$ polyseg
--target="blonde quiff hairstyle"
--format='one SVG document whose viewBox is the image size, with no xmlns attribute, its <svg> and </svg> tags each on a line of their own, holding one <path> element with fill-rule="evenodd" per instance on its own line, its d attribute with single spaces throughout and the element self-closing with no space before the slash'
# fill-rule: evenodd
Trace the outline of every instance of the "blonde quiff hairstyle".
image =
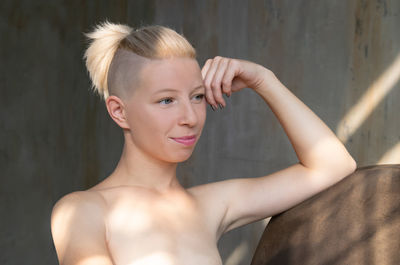
<svg viewBox="0 0 400 265">
<path fill-rule="evenodd" d="M 183 57 L 196 58 L 196 52 L 192 45 L 188 42 L 184 36 L 169 28 L 164 26 L 156 25 L 144 26 L 135 30 L 127 25 L 121 24 L 116 24 L 106 21 L 96 26 L 92 32 L 84 33 L 89 39 L 90 43 L 84 55 L 86 62 L 86 66 L 92 82 L 92 87 L 105 101 L 112 92 L 109 89 L 108 76 L 111 63 L 117 50 L 122 49 L 135 53 L 137 55 L 150 59 L 164 59 L 174 57 Z"/>
</svg>

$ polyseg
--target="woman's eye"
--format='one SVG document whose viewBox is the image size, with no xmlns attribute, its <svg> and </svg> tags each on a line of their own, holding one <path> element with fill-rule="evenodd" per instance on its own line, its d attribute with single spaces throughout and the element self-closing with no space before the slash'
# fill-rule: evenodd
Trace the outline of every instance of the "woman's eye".
<svg viewBox="0 0 400 265">
<path fill-rule="evenodd" d="M 173 98 L 165 98 L 157 102 L 160 103 L 164 105 L 168 105 L 173 102 Z M 205 94 L 199 94 L 195 96 L 196 100 L 201 101 L 205 96 Z"/>
<path fill-rule="evenodd" d="M 199 94 L 195 96 L 197 99 L 202 100 L 204 98 L 204 94 Z"/>
<path fill-rule="evenodd" d="M 172 102 L 172 98 L 167 98 L 160 100 L 159 103 L 166 102 Z M 166 105 L 170 104 L 168 103 L 164 104 Z"/>
</svg>

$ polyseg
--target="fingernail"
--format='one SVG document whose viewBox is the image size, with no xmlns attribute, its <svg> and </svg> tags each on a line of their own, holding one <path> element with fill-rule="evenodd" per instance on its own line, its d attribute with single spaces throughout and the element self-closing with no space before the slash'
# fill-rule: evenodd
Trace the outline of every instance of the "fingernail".
<svg viewBox="0 0 400 265">
<path fill-rule="evenodd" d="M 215 110 L 213 105 L 212 105 L 209 106 L 211 107 L 214 112 Z"/>
<path fill-rule="evenodd" d="M 220 104 L 218 104 L 221 110 L 222 109 L 224 108 L 222 104 L 218 103 Z"/>
</svg>

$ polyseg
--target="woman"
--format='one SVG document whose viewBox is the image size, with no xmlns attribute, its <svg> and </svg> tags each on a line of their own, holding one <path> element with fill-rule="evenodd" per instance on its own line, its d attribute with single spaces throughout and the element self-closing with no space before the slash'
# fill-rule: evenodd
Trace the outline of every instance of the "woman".
<svg viewBox="0 0 400 265">
<path fill-rule="evenodd" d="M 87 35 L 92 41 L 85 54 L 86 64 L 95 89 L 104 99 L 109 115 L 123 130 L 125 141 L 120 161 L 110 176 L 95 186 L 85 191 L 76 191 L 64 196 L 54 205 L 51 222 L 52 234 L 60 265 L 157 264 L 208 264 L 222 264 L 217 248 L 217 243 L 222 234 L 236 228 L 271 216 L 286 210 L 334 184 L 355 170 L 356 164 L 343 145 L 323 122 L 282 84 L 271 71 L 260 65 L 245 60 L 217 57 L 207 60 L 201 71 L 196 59 L 196 52 L 186 39 L 171 29 L 160 26 L 148 26 L 135 30 L 128 26 L 106 22 Z M 201 134 L 206 117 L 206 104 L 210 105 L 215 110 L 226 106 L 223 94 L 228 96 L 246 87 L 252 89 L 261 96 L 277 117 L 289 138 L 299 159 L 299 163 L 269 175 L 256 178 L 237 178 L 184 189 L 178 181 L 176 175 L 177 164 L 189 158 Z"/>
</svg>

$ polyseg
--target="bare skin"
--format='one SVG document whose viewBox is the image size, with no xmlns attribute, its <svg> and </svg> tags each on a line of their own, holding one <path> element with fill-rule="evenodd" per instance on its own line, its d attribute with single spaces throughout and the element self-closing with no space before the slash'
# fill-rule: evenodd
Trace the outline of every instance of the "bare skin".
<svg viewBox="0 0 400 265">
<path fill-rule="evenodd" d="M 100 189 L 89 189 L 100 194 L 106 202 L 104 211 L 107 221 L 106 238 L 110 254 L 115 264 L 137 264 L 130 262 L 134 261 L 138 264 L 172 264 L 222 264 L 217 247 L 219 236 L 218 226 L 221 218 L 222 209 L 215 208 L 212 212 L 212 202 L 196 193 L 195 187 L 187 190 L 181 189 L 163 194 L 148 188 L 130 186 Z"/>
<path fill-rule="evenodd" d="M 271 71 L 259 65 L 243 60 L 216 57 L 207 61 L 201 71 L 195 59 L 179 58 L 150 62 L 143 71 L 142 89 L 135 91 L 130 99 L 124 101 L 114 95 L 108 98 L 106 104 L 110 116 L 124 130 L 125 144 L 121 158 L 114 172 L 102 182 L 88 190 L 71 193 L 59 200 L 52 210 L 52 232 L 60 264 L 99 265 L 136 265 L 143 264 L 178 265 L 223 264 L 217 249 L 217 243 L 222 234 L 236 228 L 271 216 L 286 210 L 334 184 L 355 170 L 355 162 L 341 143 L 325 124 L 281 83 Z M 256 178 L 240 178 L 211 183 L 184 189 L 176 178 L 177 163 L 188 160 L 201 133 L 205 120 L 206 102 L 211 105 L 226 104 L 221 94 L 230 95 L 246 87 L 251 88 L 261 96 L 276 115 L 292 143 L 300 162 L 272 174 Z M 176 142 L 172 138 L 193 134 L 197 136 L 195 144 L 188 146 Z M 173 87 L 176 91 L 157 94 L 158 89 Z M 170 98 L 160 104 L 159 99 Z"/>
</svg>

